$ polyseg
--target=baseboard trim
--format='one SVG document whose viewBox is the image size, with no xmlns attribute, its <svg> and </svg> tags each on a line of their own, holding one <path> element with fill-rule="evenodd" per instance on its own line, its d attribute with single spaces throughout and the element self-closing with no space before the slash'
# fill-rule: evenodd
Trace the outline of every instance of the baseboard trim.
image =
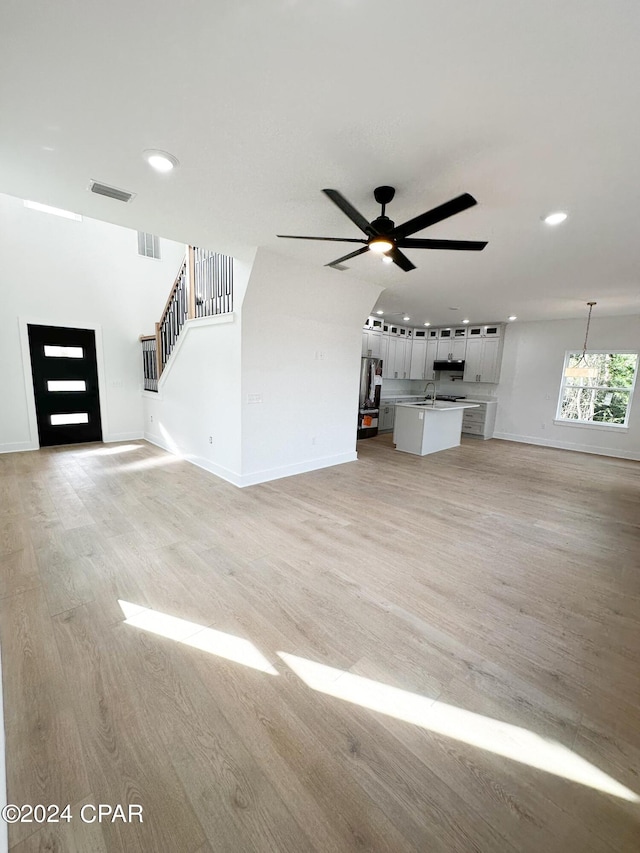
<svg viewBox="0 0 640 853">
<path fill-rule="evenodd" d="M 493 436 L 494 439 L 510 441 L 534 445 L 604 456 L 616 458 L 626 459 L 634 461 L 640 461 L 640 452 L 632 451 L 620 450 L 616 448 L 602 448 L 575 443 L 562 441 L 542 439 L 532 436 L 526 436 L 495 432 Z"/>
<path fill-rule="evenodd" d="M 38 450 L 40 445 L 30 442 L 19 442 L 0 444 L 0 454 L 6 453 L 20 452 Z"/>
<path fill-rule="evenodd" d="M 103 442 L 106 443 L 141 440 L 145 437 L 142 431 L 135 431 L 135 432 L 111 434 L 107 436 L 103 437 Z"/>
<path fill-rule="evenodd" d="M 204 458 L 193 455 L 184 455 L 177 453 L 158 437 L 145 434 L 143 440 L 168 452 L 222 479 L 239 488 L 243 488 L 287 477 L 335 466 L 348 462 L 357 461 L 357 455 L 356 451 L 321 458 L 272 469 L 265 470 L 243 475 L 218 465 Z"/>
<path fill-rule="evenodd" d="M 357 461 L 357 454 L 355 450 L 349 452 L 310 460 L 278 468 L 264 470 L 242 475 L 241 482 L 242 487 L 268 482 L 274 480 L 335 466 L 349 462 Z"/>
</svg>

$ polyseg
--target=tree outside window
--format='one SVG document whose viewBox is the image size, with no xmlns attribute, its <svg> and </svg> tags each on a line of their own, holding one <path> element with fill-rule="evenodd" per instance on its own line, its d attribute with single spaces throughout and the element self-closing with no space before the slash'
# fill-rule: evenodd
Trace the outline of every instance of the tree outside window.
<svg viewBox="0 0 640 853">
<path fill-rule="evenodd" d="M 632 353 L 577 352 L 567 352 L 566 357 L 557 416 L 559 420 L 617 426 L 627 426 L 638 361 L 638 353 Z"/>
</svg>

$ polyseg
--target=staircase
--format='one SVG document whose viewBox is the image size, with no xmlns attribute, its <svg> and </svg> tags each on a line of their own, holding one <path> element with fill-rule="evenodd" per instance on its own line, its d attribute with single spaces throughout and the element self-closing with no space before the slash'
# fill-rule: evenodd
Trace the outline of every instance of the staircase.
<svg viewBox="0 0 640 853">
<path fill-rule="evenodd" d="M 195 247 L 189 246 L 170 292 L 160 319 L 155 325 L 155 334 L 140 336 L 143 359 L 144 390 L 157 392 L 159 381 L 184 326 L 190 321 L 233 312 L 233 258 L 228 256 Z"/>
</svg>

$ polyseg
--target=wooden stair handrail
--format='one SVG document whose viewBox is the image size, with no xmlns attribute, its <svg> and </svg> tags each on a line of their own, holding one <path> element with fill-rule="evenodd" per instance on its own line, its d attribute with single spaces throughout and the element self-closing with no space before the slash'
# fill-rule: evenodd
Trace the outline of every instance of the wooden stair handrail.
<svg viewBox="0 0 640 853">
<path fill-rule="evenodd" d="M 178 271 L 173 285 L 171 289 L 167 300 L 160 318 L 159 325 L 162 325 L 171 302 L 179 283 L 183 268 L 187 259 L 187 255 L 185 254 Z"/>
</svg>

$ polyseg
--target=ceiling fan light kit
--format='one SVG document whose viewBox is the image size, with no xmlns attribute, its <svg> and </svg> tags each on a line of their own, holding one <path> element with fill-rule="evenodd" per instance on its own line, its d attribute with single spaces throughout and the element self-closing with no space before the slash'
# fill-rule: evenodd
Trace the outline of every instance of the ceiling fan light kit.
<svg viewBox="0 0 640 853">
<path fill-rule="evenodd" d="M 336 189 L 326 189 L 322 190 L 363 233 L 367 238 L 350 238 L 318 237 L 291 235 L 276 235 L 280 238 L 356 243 L 364 244 L 360 248 L 325 265 L 336 268 L 342 263 L 368 251 L 384 256 L 383 260 L 394 263 L 406 272 L 417 268 L 400 249 L 429 249 L 473 251 L 481 251 L 488 243 L 481 241 L 470 241 L 427 239 L 411 239 L 411 235 L 478 204 L 471 194 L 465 193 L 398 226 L 386 216 L 386 206 L 394 199 L 395 189 L 389 186 L 379 186 L 374 191 L 374 198 L 382 208 L 380 216 L 370 222 L 351 205 Z"/>
</svg>

